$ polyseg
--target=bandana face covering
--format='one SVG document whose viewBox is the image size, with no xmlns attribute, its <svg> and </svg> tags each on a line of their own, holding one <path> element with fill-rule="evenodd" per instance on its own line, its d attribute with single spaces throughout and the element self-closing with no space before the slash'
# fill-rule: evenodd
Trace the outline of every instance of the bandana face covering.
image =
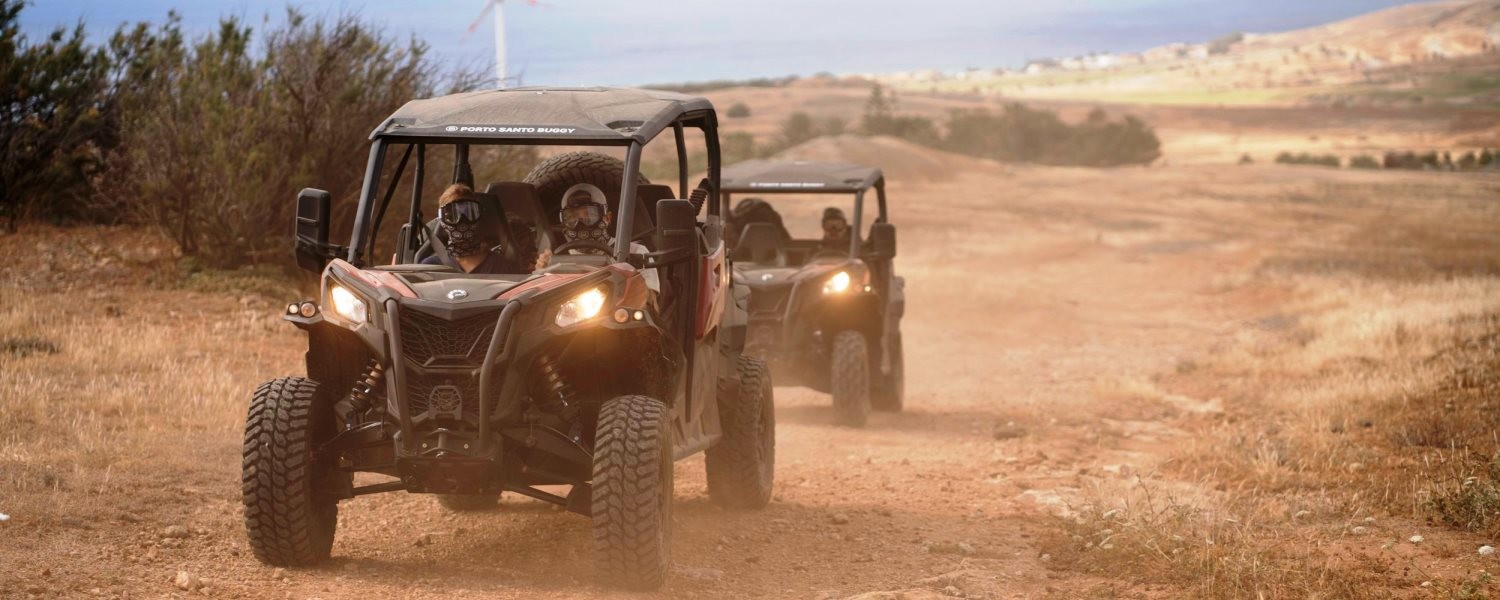
<svg viewBox="0 0 1500 600">
<path fill-rule="evenodd" d="M 450 225 L 446 222 L 441 226 L 448 231 L 447 247 L 453 256 L 467 256 L 479 253 L 482 248 L 482 244 L 478 230 L 478 224 L 472 221 Z"/>
<path fill-rule="evenodd" d="M 564 236 L 568 242 L 581 241 L 591 241 L 603 244 L 608 244 L 610 239 L 606 228 L 601 221 L 598 225 L 591 227 L 581 227 L 569 228 L 564 230 Z M 580 249 L 583 251 L 591 253 L 598 253 L 598 251 L 593 249 Z"/>
</svg>

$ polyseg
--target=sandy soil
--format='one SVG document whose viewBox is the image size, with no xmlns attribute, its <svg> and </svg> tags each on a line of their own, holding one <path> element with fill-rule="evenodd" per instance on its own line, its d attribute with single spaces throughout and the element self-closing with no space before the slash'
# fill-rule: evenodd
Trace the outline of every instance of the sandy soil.
<svg viewBox="0 0 1500 600">
<path fill-rule="evenodd" d="M 864 430 L 837 427 L 826 396 L 803 389 L 777 387 L 778 459 L 775 499 L 765 512 L 723 511 L 707 501 L 701 457 L 678 463 L 674 576 L 657 597 L 843 598 L 870 592 L 907 590 L 905 597 L 1074 597 L 1103 585 L 1150 596 L 1179 596 L 1183 589 L 1138 581 L 1129 573 L 1102 579 L 1057 567 L 1041 543 L 1059 534 L 1057 515 L 1086 491 L 1155 469 L 1217 419 L 1223 400 L 1185 397 L 1150 403 L 1119 392 L 1123 382 L 1146 380 L 1231 342 L 1287 302 L 1286 291 L 1254 277 L 1265 260 L 1296 246 L 1338 247 L 1351 230 L 1390 209 L 1381 203 L 1308 204 L 1303 195 L 1327 189 L 1500 190 L 1495 176 L 1405 173 L 1362 173 L 1275 167 L 1088 170 L 1006 167 L 980 162 L 918 182 L 893 181 L 890 197 L 902 240 L 898 269 L 907 279 L 908 409 L 900 414 L 875 414 Z M 400 493 L 359 498 L 343 504 L 334 558 L 323 568 L 283 571 L 256 564 L 246 548 L 239 504 L 240 429 L 246 398 L 258 380 L 300 372 L 301 336 L 275 318 L 281 298 L 221 287 L 206 276 L 173 279 L 170 254 L 143 231 L 39 231 L 0 239 L 0 333 L 56 341 L 57 354 L 0 354 L 0 513 L 0 597 L 193 596 L 256 598 L 584 598 L 616 596 L 589 583 L 588 521 L 528 499 L 507 496 L 500 511 L 484 514 L 447 514 L 432 497 Z M 180 570 L 206 580 L 207 586 L 191 594 L 173 586 Z M 1492 210 L 1473 226 L 1494 232 L 1500 220 Z"/>
</svg>

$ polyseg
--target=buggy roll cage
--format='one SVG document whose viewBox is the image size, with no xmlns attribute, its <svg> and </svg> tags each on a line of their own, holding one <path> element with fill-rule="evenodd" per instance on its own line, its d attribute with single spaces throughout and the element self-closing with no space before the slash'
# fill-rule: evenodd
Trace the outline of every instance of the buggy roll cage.
<svg viewBox="0 0 1500 600">
<path fill-rule="evenodd" d="M 863 238 L 861 232 L 865 193 L 871 189 L 876 191 L 878 213 L 874 222 L 881 223 L 888 222 L 884 175 L 881 169 L 848 163 L 797 160 L 787 161 L 752 160 L 734 164 L 724 169 L 720 186 L 724 203 L 729 204 L 732 193 L 772 194 L 854 194 L 854 216 L 851 220 L 850 256 L 858 256 Z"/>
<path fill-rule="evenodd" d="M 417 156 L 412 185 L 412 207 L 406 223 L 412 232 L 423 226 L 420 207 L 427 144 L 454 145 L 455 151 L 454 182 L 473 183 L 467 157 L 470 145 L 553 145 L 625 147 L 623 183 L 638 180 L 642 148 L 670 128 L 677 151 L 679 198 L 688 198 L 690 194 L 685 128 L 698 128 L 704 135 L 708 163 L 706 223 L 713 225 L 720 222 L 722 205 L 719 188 L 721 163 L 716 114 L 711 103 L 703 98 L 662 91 L 624 88 L 555 88 L 529 87 L 475 92 L 411 101 L 381 123 L 369 136 L 372 143 L 346 260 L 361 269 L 370 263 L 365 259 L 414 149 Z M 616 209 L 615 261 L 627 262 L 638 202 L 636 185 L 623 184 Z M 383 195 L 377 203 L 382 170 L 391 146 L 407 145 Z M 718 228 L 708 227 L 709 243 L 717 242 Z"/>
</svg>

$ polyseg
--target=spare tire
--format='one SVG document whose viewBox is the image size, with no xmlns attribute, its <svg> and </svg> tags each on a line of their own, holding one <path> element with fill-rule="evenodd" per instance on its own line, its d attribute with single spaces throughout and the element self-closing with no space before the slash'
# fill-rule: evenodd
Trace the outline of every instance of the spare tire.
<svg viewBox="0 0 1500 600">
<path fill-rule="evenodd" d="M 598 187 L 604 192 L 611 211 L 617 210 L 624 172 L 623 160 L 594 151 L 576 151 L 557 155 L 544 160 L 531 170 L 523 181 L 535 186 L 544 213 L 554 225 L 558 225 L 557 216 L 561 207 L 562 195 L 569 187 L 579 183 L 589 183 Z M 638 175 L 637 185 L 650 183 L 646 177 Z"/>
</svg>

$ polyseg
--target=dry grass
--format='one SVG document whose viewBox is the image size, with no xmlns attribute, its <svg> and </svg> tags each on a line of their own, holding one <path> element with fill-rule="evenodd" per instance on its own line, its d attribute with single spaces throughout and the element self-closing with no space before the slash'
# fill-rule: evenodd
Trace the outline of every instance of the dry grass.
<svg viewBox="0 0 1500 600">
<path fill-rule="evenodd" d="M 1500 226 L 1494 196 L 1452 194 L 1409 213 L 1398 191 L 1334 186 L 1288 200 L 1319 222 L 1337 216 L 1344 236 L 1295 236 L 1266 258 L 1254 275 L 1224 294 L 1260 299 L 1271 289 L 1288 299 L 1267 307 L 1275 311 L 1239 329 L 1230 342 L 1211 354 L 1179 362 L 1175 371 L 1150 379 L 1118 380 L 1095 391 L 1138 412 L 1144 405 L 1173 407 L 1192 436 L 1157 472 L 1091 490 L 1047 545 L 1059 567 L 1101 575 L 1131 574 L 1129 581 L 1180 585 L 1203 597 L 1385 597 L 1423 591 L 1446 597 L 1487 597 L 1492 583 L 1476 548 L 1500 539 L 1500 444 L 1495 434 L 1500 392 Z M 1183 408 L 1181 399 L 1226 397 L 1224 414 L 1208 419 Z M 1385 212 L 1367 210 L 1387 202 Z"/>
<path fill-rule="evenodd" d="M 178 274 L 160 241 L 134 231 L 103 232 L 103 239 L 47 230 L 4 239 L 5 255 L 19 257 L 5 266 L 8 285 L 0 288 L 0 329 L 8 345 L 51 351 L 0 352 L 3 400 L 0 421 L 0 511 L 10 513 L 18 520 L 47 522 L 63 515 L 89 514 L 91 506 L 149 503 L 171 498 L 181 490 L 142 489 L 164 467 L 180 474 L 185 489 L 225 475 L 203 470 L 222 461 L 201 461 L 205 453 L 233 452 L 246 394 L 256 380 L 297 366 L 289 344 L 271 343 L 290 335 L 269 308 L 296 292 L 263 276 Z M 69 274 L 73 270 L 96 273 L 92 279 Z M 149 276 L 158 285 L 143 288 L 138 282 Z"/>
</svg>

